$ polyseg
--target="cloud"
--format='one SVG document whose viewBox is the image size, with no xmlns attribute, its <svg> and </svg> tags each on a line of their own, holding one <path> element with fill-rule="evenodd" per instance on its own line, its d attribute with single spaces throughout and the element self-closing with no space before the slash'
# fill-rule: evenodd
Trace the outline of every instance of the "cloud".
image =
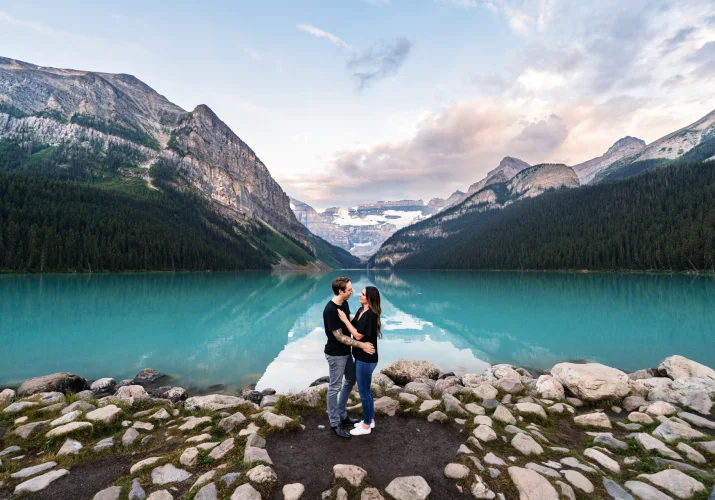
<svg viewBox="0 0 715 500">
<path fill-rule="evenodd" d="M 246 54 L 252 59 L 255 61 L 259 62 L 263 60 L 262 56 L 255 50 L 251 48 L 247 47 L 243 49 Z"/>
<path fill-rule="evenodd" d="M 439 3 L 445 4 L 461 8 L 473 8 L 478 6 L 480 4 L 475 0 L 435 0 Z"/>
<path fill-rule="evenodd" d="M 696 67 L 693 72 L 694 75 L 700 78 L 704 78 L 708 79 L 715 76 L 715 41 L 711 41 L 703 45 L 695 54 L 694 54 L 689 58 L 690 62 L 695 63 Z"/>
<path fill-rule="evenodd" d="M 353 77 L 357 80 L 359 89 L 361 90 L 367 87 L 373 82 L 379 80 L 396 73 L 407 58 L 413 46 L 412 42 L 406 38 L 400 37 L 388 42 L 380 42 L 374 45 L 361 54 L 352 58 L 348 63 L 348 68 L 353 71 Z"/>
<path fill-rule="evenodd" d="M 327 31 L 318 28 L 308 24 L 298 24 L 297 27 L 301 30 L 314 36 L 320 38 L 324 38 L 326 39 L 335 46 L 341 49 L 344 49 L 350 47 L 347 43 L 337 36 Z"/>
<path fill-rule="evenodd" d="M 685 41 L 689 39 L 696 30 L 693 26 L 689 26 L 679 30 L 674 36 L 664 41 L 662 49 L 663 53 L 668 53 L 673 51 L 679 48 Z"/>
<path fill-rule="evenodd" d="M 341 206 L 378 199 L 430 198 L 436 195 L 434 186 L 439 186 L 442 197 L 457 189 L 464 189 L 496 166 L 507 151 L 531 163 L 542 162 L 569 136 L 567 126 L 558 115 L 543 113 L 540 118 L 532 115 L 540 105 L 529 101 L 510 102 L 499 99 L 482 99 L 459 104 L 425 117 L 419 124 L 413 137 L 405 141 L 381 143 L 337 152 L 332 159 L 329 167 L 314 175 L 282 181 L 297 198 L 309 200 L 318 205 L 336 205 Z"/>
<path fill-rule="evenodd" d="M 391 0 L 362 0 L 367 3 L 378 7 L 382 7 L 391 4 Z"/>
</svg>

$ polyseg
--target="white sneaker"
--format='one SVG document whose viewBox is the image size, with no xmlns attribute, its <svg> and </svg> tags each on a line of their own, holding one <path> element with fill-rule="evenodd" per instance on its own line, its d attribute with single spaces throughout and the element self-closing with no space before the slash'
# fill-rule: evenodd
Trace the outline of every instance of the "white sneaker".
<svg viewBox="0 0 715 500">
<path fill-rule="evenodd" d="M 359 422 L 355 424 L 354 423 L 354 427 L 357 428 L 362 426 L 363 422 Z M 375 427 L 375 423 L 373 420 L 370 425 L 370 429 L 374 429 Z"/>
<path fill-rule="evenodd" d="M 366 429 L 361 426 L 357 427 L 350 431 L 350 435 L 356 436 L 367 435 L 371 433 L 371 429 L 369 428 Z"/>
</svg>

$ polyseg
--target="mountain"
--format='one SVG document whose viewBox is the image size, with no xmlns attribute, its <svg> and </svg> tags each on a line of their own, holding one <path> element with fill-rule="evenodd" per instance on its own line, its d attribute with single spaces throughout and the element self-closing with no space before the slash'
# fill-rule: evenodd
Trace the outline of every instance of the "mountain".
<svg viewBox="0 0 715 500">
<path fill-rule="evenodd" d="M 606 168 L 597 173 L 593 180 L 595 183 L 620 179 L 632 176 L 652 168 L 667 165 L 676 162 L 697 162 L 715 159 L 715 111 L 713 111 L 691 124 L 667 135 L 640 149 L 633 154 L 625 157 L 613 163 Z"/>
<path fill-rule="evenodd" d="M 482 180 L 470 186 L 466 194 L 465 199 L 475 193 L 490 185 L 505 182 L 513 178 L 516 174 L 529 167 L 529 164 L 519 159 L 507 156 L 503 158 L 498 166 L 493 170 L 488 172 L 486 177 Z"/>
<path fill-rule="evenodd" d="M 295 218 L 288 197 L 253 150 L 205 105 L 200 105 L 190 112 L 185 111 L 133 76 L 43 67 L 0 56 L 0 139 L 18 155 L 19 160 L 4 167 L 21 173 L 47 176 L 64 181 L 85 182 L 104 189 L 114 186 L 124 191 L 142 187 L 149 191 L 157 190 L 152 171 L 160 176 L 164 190 L 171 189 L 189 196 L 198 195 L 213 212 L 231 223 L 233 236 L 241 238 L 260 251 L 266 253 L 273 267 L 328 267 L 316 257 L 315 237 Z M 346 257 L 336 248 L 328 261 Z M 332 246 L 322 242 L 320 247 L 323 254 Z"/>
<path fill-rule="evenodd" d="M 298 220 L 310 231 L 332 244 L 350 252 L 354 256 L 364 259 L 368 258 L 379 249 L 381 244 L 396 231 L 428 216 L 437 211 L 428 206 L 421 200 L 381 201 L 349 208 L 331 207 L 320 213 L 307 204 L 295 199 L 291 199 L 291 206 Z"/>
<path fill-rule="evenodd" d="M 623 158 L 633 156 L 646 146 L 645 141 L 629 136 L 627 136 L 615 142 L 607 151 L 604 155 L 573 166 L 573 170 L 577 174 L 582 185 L 590 183 L 597 174 Z"/>
<path fill-rule="evenodd" d="M 559 189 L 537 197 L 523 198 L 499 210 L 472 211 L 455 218 L 445 217 L 451 210 L 396 233 L 371 260 L 370 266 L 393 265 L 397 268 L 416 269 L 553 270 L 618 270 L 715 272 L 715 166 L 711 161 L 675 164 L 616 181 L 590 185 L 577 189 Z"/>
<path fill-rule="evenodd" d="M 499 182 L 489 183 L 489 175 L 482 184 L 483 187 L 469 195 L 464 201 L 425 220 L 398 232 L 388 239 L 368 263 L 368 267 L 393 267 L 433 244 L 439 244 L 447 238 L 465 229 L 461 224 L 453 222 L 463 220 L 472 214 L 502 209 L 520 200 L 536 197 L 550 190 L 562 188 L 574 188 L 579 186 L 579 180 L 572 168 L 562 164 L 542 164 L 520 170 L 510 179 Z M 504 178 L 509 172 L 520 168 L 521 164 L 502 161 L 504 165 L 514 164 L 514 168 L 495 169 L 493 177 Z"/>
<path fill-rule="evenodd" d="M 460 202 L 464 197 L 466 193 L 459 191 L 456 191 L 446 199 L 436 198 L 432 199 L 428 202 L 427 207 L 435 212 L 445 209 L 455 204 Z"/>
</svg>

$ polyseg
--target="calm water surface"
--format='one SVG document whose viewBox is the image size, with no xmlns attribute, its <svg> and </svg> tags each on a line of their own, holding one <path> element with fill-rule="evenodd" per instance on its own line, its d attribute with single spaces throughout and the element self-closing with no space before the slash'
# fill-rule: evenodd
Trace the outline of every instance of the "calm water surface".
<svg viewBox="0 0 715 500">
<path fill-rule="evenodd" d="M 382 292 L 384 339 L 380 346 L 380 368 L 396 358 L 429 359 L 445 371 L 480 372 L 490 363 L 509 363 L 543 370 L 560 361 L 582 359 L 597 361 L 629 371 L 655 366 L 663 357 L 676 353 L 715 367 L 715 280 L 711 277 L 598 274 L 441 273 L 437 272 L 377 273 L 342 271 L 320 275 L 261 273 L 152 274 L 0 276 L 0 386 L 15 386 L 27 378 L 59 371 L 71 371 L 92 380 L 100 377 L 131 378 L 142 368 L 152 367 L 175 378 L 170 382 L 198 393 L 213 384 L 225 384 L 227 393 L 255 384 L 259 389 L 300 390 L 328 370 L 322 353 L 325 337 L 322 327 L 322 308 L 332 296 L 331 280 L 344 273 L 352 277 L 356 291 L 375 284 Z M 353 312 L 358 308 L 357 295 L 350 302 Z"/>
</svg>

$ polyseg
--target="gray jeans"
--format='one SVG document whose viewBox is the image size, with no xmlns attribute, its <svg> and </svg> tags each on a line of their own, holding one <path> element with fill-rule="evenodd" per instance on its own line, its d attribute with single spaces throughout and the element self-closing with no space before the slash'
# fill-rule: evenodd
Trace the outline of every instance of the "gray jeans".
<svg viewBox="0 0 715 500">
<path fill-rule="evenodd" d="M 347 411 L 346 409 L 349 396 L 356 382 L 355 364 L 352 355 L 338 356 L 326 355 L 325 356 L 329 366 L 329 386 L 327 394 L 327 404 L 330 423 L 332 427 L 339 425 L 341 420 L 347 417 Z"/>
</svg>

